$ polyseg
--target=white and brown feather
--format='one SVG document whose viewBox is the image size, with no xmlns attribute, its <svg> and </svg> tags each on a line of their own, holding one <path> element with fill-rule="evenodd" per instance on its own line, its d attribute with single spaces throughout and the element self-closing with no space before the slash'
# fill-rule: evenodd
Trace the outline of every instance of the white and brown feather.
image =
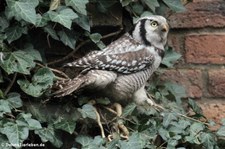
<svg viewBox="0 0 225 149">
<path fill-rule="evenodd" d="M 63 83 L 63 88 L 55 92 L 55 96 L 59 97 L 67 95 L 81 88 L 95 89 L 97 88 L 103 91 L 105 95 L 115 100 L 123 100 L 132 99 L 139 102 L 146 101 L 148 97 L 143 89 L 146 82 L 152 74 L 159 66 L 163 56 L 165 43 L 166 43 L 168 30 L 160 28 L 163 26 L 168 26 L 166 19 L 160 16 L 152 16 L 140 19 L 136 24 L 133 31 L 125 34 L 121 37 L 107 46 L 104 50 L 100 51 L 96 51 L 92 52 L 81 58 L 71 63 L 69 63 L 65 66 L 74 67 L 83 67 L 86 73 L 82 73 L 77 77 L 71 80 L 67 83 Z M 154 28 L 149 27 L 149 25 L 152 21 L 156 21 L 159 25 L 157 30 Z M 139 95 L 140 92 L 143 95 Z"/>
</svg>

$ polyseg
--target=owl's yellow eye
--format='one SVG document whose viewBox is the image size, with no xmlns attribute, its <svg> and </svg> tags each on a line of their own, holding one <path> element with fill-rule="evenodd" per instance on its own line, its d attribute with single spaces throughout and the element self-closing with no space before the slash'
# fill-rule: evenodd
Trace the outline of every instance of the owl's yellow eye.
<svg viewBox="0 0 225 149">
<path fill-rule="evenodd" d="M 159 24 L 155 21 L 153 21 L 153 23 L 152 21 L 150 25 L 153 27 L 157 27 L 158 25 Z"/>
</svg>

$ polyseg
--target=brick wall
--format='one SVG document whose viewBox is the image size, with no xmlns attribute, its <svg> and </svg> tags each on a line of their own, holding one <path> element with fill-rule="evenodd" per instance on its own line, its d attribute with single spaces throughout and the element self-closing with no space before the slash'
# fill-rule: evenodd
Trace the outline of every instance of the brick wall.
<svg viewBox="0 0 225 149">
<path fill-rule="evenodd" d="M 193 0 L 193 2 L 189 3 L 185 6 L 187 8 L 186 12 L 178 13 L 172 15 L 168 18 L 171 28 L 171 30 L 168 43 L 178 52 L 182 54 L 182 58 L 179 62 L 174 69 L 167 70 L 165 75 L 162 77 L 171 79 L 175 82 L 182 84 L 186 88 L 187 92 L 187 96 L 195 99 L 199 102 L 205 113 L 208 118 L 212 118 L 218 121 L 223 117 L 225 118 L 225 1 L 221 0 Z"/>
</svg>

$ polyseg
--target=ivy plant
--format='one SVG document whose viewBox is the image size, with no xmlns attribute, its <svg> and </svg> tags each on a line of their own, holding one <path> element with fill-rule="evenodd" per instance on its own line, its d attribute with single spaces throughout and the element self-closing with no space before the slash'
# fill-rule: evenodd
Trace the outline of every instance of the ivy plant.
<svg viewBox="0 0 225 149">
<path fill-rule="evenodd" d="M 0 141 L 3 148 L 17 148 L 28 147 L 23 145 L 30 144 L 36 147 L 55 148 L 101 148 L 114 149 L 118 148 L 123 149 L 162 148 L 175 149 L 202 148 L 215 149 L 224 144 L 225 124 L 222 119 L 222 127 L 216 132 L 211 131 L 209 128 L 213 123 L 206 120 L 201 110 L 195 102 L 191 99 L 183 99 L 185 92 L 184 88 L 176 84 L 169 82 L 161 82 L 158 78 L 154 79 L 148 87 L 148 91 L 154 96 L 155 100 L 162 107 L 154 108 L 149 107 L 144 110 L 133 103 L 129 103 L 117 113 L 110 111 L 109 105 L 116 105 L 108 99 L 103 97 L 92 102 L 90 97 L 86 97 L 83 95 L 67 97 L 60 99 L 52 98 L 51 92 L 54 81 L 68 77 L 62 70 L 61 72 L 60 66 L 69 59 L 75 57 L 79 56 L 92 50 L 100 50 L 105 47 L 107 38 L 114 39 L 126 31 L 129 27 L 128 23 L 134 21 L 140 17 L 152 14 L 159 14 L 164 15 L 185 10 L 180 0 L 112 0 L 110 1 L 100 0 L 0 0 L 0 7 L 0 116 Z M 115 18 L 118 17 L 108 12 L 115 5 L 120 7 L 121 14 L 123 19 L 119 29 L 110 31 L 106 29 L 104 35 L 93 23 L 94 18 L 96 12 L 103 15 L 109 15 Z M 165 58 L 162 63 L 162 67 L 172 67 L 176 61 L 181 55 L 168 48 Z M 188 104 L 187 109 L 183 108 L 183 101 Z M 104 131 L 106 138 L 102 137 Z M 82 48 L 88 45 L 88 49 Z M 99 128 L 101 123 L 102 129 Z"/>
</svg>

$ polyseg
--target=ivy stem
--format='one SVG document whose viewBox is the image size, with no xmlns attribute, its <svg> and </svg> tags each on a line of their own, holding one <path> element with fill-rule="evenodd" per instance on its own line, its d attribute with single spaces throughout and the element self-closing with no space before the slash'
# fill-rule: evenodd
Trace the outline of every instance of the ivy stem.
<svg viewBox="0 0 225 149">
<path fill-rule="evenodd" d="M 13 79 L 12 80 L 6 89 L 4 93 L 4 95 L 7 95 L 10 90 L 12 87 L 16 79 L 17 75 L 17 73 L 14 73 Z"/>
<path fill-rule="evenodd" d="M 80 43 L 75 49 L 76 50 L 74 50 L 64 57 L 60 59 L 58 59 L 54 61 L 47 63 L 47 65 L 51 65 L 62 62 L 69 58 L 73 56 L 74 53 L 84 45 L 88 43 L 88 42 L 92 42 L 91 41 L 89 38 L 88 40 L 86 40 Z M 122 29 L 119 30 L 115 32 L 113 32 L 103 36 L 102 37 L 101 39 L 103 39 L 116 35 L 120 33 Z"/>
</svg>

